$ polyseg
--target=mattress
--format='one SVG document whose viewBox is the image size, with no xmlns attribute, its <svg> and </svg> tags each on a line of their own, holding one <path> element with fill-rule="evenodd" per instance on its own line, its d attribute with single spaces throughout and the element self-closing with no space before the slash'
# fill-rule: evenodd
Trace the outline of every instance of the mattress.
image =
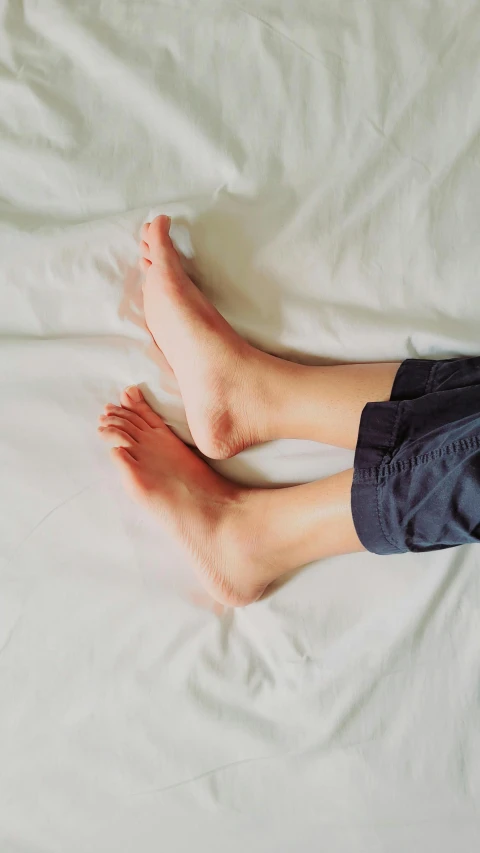
<svg viewBox="0 0 480 853">
<path fill-rule="evenodd" d="M 384 558 L 365 553 L 322 561 L 298 572 L 256 604 L 237 610 L 216 606 L 197 583 L 188 561 L 162 530 L 125 496 L 96 431 L 97 415 L 129 383 L 142 383 L 159 412 L 186 441 L 190 439 L 177 386 L 144 327 L 136 245 L 142 222 L 159 212 L 170 214 L 177 245 L 191 252 L 203 288 L 228 321 L 257 347 L 309 364 L 478 354 L 480 226 L 480 7 L 472 1 L 331 0 L 174 0 L 104 0 L 5 0 L 0 12 L 0 395 L 0 850 L 4 853 L 181 853 L 185 851 L 383 853 L 472 851 L 479 848 L 480 756 L 480 553 L 475 548 Z M 230 478 L 263 486 L 306 482 L 352 466 L 352 453 L 308 442 L 280 441 L 251 449 L 215 467 Z"/>
</svg>

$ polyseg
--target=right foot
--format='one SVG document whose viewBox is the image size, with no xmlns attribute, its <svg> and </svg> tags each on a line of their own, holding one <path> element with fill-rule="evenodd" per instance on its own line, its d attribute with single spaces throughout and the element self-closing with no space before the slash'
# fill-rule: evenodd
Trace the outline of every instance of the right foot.
<svg viewBox="0 0 480 853">
<path fill-rule="evenodd" d="M 273 357 L 256 350 L 238 335 L 203 295 L 185 273 L 169 235 L 170 219 L 165 216 L 159 216 L 143 228 L 140 250 L 142 254 L 141 266 L 145 273 L 144 302 L 146 323 L 158 347 L 162 350 L 178 381 L 191 433 L 196 445 L 206 456 L 216 459 L 229 458 L 249 446 L 269 439 L 267 422 L 269 413 L 274 401 L 267 377 Z"/>
</svg>

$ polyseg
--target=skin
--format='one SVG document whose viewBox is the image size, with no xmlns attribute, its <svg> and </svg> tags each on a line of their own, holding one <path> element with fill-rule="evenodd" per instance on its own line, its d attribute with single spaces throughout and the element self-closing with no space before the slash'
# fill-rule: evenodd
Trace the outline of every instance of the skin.
<svg viewBox="0 0 480 853">
<path fill-rule="evenodd" d="M 243 606 L 257 600 L 271 583 L 294 569 L 323 557 L 364 550 L 354 529 L 350 506 L 352 469 L 311 484 L 278 489 L 249 489 L 240 487 L 220 476 L 174 435 L 144 399 L 140 389 L 133 385 L 122 393 L 119 406 L 107 405 L 99 423 L 99 435 L 113 446 L 112 455 L 128 492 L 172 532 L 187 550 L 204 586 L 215 599 L 227 605 Z M 140 245 L 141 267 L 145 273 L 144 294 L 145 319 L 155 342 L 162 351 L 177 377 L 193 439 L 204 455 L 216 459 L 227 458 L 253 444 L 280 438 L 306 438 L 353 449 L 356 444 L 361 413 L 368 400 L 388 400 L 399 364 L 345 365 L 334 367 L 309 367 L 287 362 L 253 348 L 234 331 L 186 275 L 169 235 L 170 220 L 162 215 L 144 226 Z"/>
</svg>

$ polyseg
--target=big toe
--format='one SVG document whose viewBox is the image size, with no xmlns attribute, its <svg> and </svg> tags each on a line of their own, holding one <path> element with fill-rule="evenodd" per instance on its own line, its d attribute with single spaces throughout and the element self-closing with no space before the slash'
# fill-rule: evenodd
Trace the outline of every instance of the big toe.
<svg viewBox="0 0 480 853">
<path fill-rule="evenodd" d="M 164 215 L 160 215 L 155 218 L 148 227 L 148 233 L 145 240 L 149 247 L 151 261 L 155 264 L 167 264 L 177 260 L 178 256 L 169 235 L 171 221 L 169 217 Z"/>
<path fill-rule="evenodd" d="M 121 394 L 120 401 L 122 406 L 127 409 L 139 415 L 147 424 L 153 428 L 159 428 L 165 426 L 163 419 L 155 412 L 145 400 L 142 393 L 136 385 L 127 387 Z"/>
</svg>

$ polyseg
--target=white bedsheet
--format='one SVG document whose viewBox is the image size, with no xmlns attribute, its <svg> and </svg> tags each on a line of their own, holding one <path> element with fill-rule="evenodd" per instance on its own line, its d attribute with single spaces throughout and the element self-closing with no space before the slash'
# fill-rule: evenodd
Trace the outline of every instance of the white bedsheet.
<svg viewBox="0 0 480 853">
<path fill-rule="evenodd" d="M 480 241 L 480 8 L 477 2 L 274 0 L 136 0 L 4 0 L 0 7 L 0 336 L 0 853 L 181 853 L 185 851 L 376 853 L 470 853 L 479 847 L 480 757 L 480 552 L 473 548 L 421 556 L 336 558 L 307 568 L 259 604 L 237 611 L 213 607 L 177 548 L 124 496 L 95 430 L 98 412 L 127 383 L 143 382 L 169 422 L 185 431 L 181 402 L 143 328 L 135 250 L 139 229 L 146 217 L 161 210 L 174 216 L 180 242 L 189 235 L 201 277 L 218 307 L 240 332 L 267 350 L 305 361 L 375 360 L 478 353 Z M 304 442 L 281 442 L 259 447 L 218 468 L 245 481 L 285 483 L 313 479 L 351 465 L 351 454 Z"/>
</svg>

